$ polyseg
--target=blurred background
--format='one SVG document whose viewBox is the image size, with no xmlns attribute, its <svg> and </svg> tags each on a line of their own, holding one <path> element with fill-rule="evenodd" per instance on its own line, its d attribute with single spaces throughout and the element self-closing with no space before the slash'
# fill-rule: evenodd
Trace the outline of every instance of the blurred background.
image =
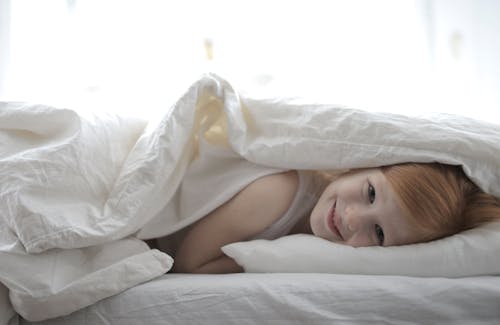
<svg viewBox="0 0 500 325">
<path fill-rule="evenodd" d="M 224 0 L 0 0 L 0 98 L 79 106 L 147 117 L 166 107 L 202 74 L 211 71 L 219 74 L 240 90 L 257 97 L 300 97 L 312 102 L 330 103 L 368 110 L 392 112 L 415 115 L 431 112 L 454 113 L 500 124 L 500 0 L 254 0 L 250 1 Z"/>
</svg>

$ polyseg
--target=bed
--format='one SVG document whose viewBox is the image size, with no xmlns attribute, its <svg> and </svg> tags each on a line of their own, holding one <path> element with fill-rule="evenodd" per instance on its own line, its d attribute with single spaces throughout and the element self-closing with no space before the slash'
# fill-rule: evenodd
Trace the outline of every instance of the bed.
<svg viewBox="0 0 500 325">
<path fill-rule="evenodd" d="M 252 179 L 285 169 L 340 169 L 375 166 L 409 161 L 457 164 L 485 191 L 500 197 L 500 126 L 454 116 L 413 117 L 369 112 L 324 104 L 307 104 L 281 99 L 261 100 L 245 97 L 219 76 L 209 74 L 195 82 L 171 108 L 161 108 L 163 117 L 149 122 L 112 115 L 83 116 L 71 110 L 25 103 L 0 103 L 1 156 L 0 179 L 0 324 L 26 324 L 40 322 L 46 324 L 228 323 L 249 324 L 276 323 L 318 324 L 329 323 L 497 323 L 500 318 L 500 224 L 493 224 L 430 243 L 385 248 L 371 247 L 356 249 L 332 243 L 307 235 L 287 236 L 274 241 L 258 240 L 227 245 L 222 250 L 244 267 L 246 273 L 222 275 L 169 274 L 174 260 L 165 253 L 148 247 L 143 240 L 171 234 L 194 222 L 229 198 Z"/>
<path fill-rule="evenodd" d="M 78 311 L 68 316 L 42 322 L 36 324 L 71 324 L 75 325 L 92 324 L 256 324 L 410 324 L 497 324 L 500 317 L 499 299 L 500 281 L 497 277 L 476 277 L 459 279 L 406 277 L 402 276 L 381 276 L 287 273 L 259 274 L 244 274 L 210 275 L 168 274 L 144 284 L 137 286 Z M 19 324 L 34 324 L 22 320 Z"/>
</svg>

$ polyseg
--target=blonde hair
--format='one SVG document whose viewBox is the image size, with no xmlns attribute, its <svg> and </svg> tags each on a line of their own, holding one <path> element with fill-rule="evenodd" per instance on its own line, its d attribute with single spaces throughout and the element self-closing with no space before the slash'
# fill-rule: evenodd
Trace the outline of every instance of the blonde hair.
<svg viewBox="0 0 500 325">
<path fill-rule="evenodd" d="M 460 167 L 435 163 L 406 163 L 381 167 L 381 170 L 394 190 L 405 213 L 412 218 L 413 224 L 422 235 L 424 241 L 431 240 L 447 236 L 496 220 L 500 220 L 500 199 L 486 193 L 468 179 Z"/>
</svg>

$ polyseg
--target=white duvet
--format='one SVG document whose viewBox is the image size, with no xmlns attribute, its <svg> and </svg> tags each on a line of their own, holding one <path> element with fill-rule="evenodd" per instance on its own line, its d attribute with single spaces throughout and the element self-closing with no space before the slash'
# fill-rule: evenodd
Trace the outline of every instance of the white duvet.
<svg viewBox="0 0 500 325">
<path fill-rule="evenodd" d="M 226 81 L 214 75 L 206 75 L 199 80 L 171 107 L 165 107 L 162 119 L 150 123 L 108 115 L 83 117 L 73 111 L 46 106 L 17 103 L 0 103 L 0 282 L 8 288 L 10 300 L 15 310 L 28 320 L 41 320 L 66 314 L 167 272 L 173 263 L 169 255 L 150 249 L 139 239 L 166 235 L 191 223 L 228 198 L 254 178 L 284 169 L 338 169 L 373 166 L 409 161 L 427 162 L 434 161 L 462 165 L 466 173 L 487 192 L 500 196 L 500 126 L 452 116 L 437 116 L 420 118 L 368 112 L 325 105 L 303 105 L 284 100 L 256 100 L 239 95 Z M 482 268 L 480 274 L 496 274 L 500 261 L 495 260 Z M 211 194 L 204 200 L 199 200 L 200 194 Z M 498 244 L 496 236 L 487 243 Z M 484 244 L 476 249 L 481 254 Z"/>
</svg>

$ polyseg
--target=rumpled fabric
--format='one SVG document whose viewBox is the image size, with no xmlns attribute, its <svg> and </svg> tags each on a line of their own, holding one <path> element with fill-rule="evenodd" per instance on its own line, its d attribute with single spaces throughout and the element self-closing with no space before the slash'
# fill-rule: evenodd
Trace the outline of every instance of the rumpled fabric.
<svg viewBox="0 0 500 325">
<path fill-rule="evenodd" d="M 172 258 L 157 250 L 150 250 L 142 240 L 167 235 L 193 223 L 257 177 L 287 169 L 340 169 L 376 166 L 408 161 L 423 162 L 437 161 L 460 165 L 471 178 L 487 192 L 500 196 L 500 126 L 455 116 L 439 115 L 421 118 L 369 112 L 330 105 L 301 103 L 285 99 L 253 99 L 238 92 L 226 80 L 209 73 L 196 81 L 173 106 L 160 108 L 165 111 L 161 119 L 146 122 L 108 114 L 83 116 L 72 110 L 24 103 L 0 102 L 0 282 L 8 288 L 10 300 L 15 310 L 26 319 L 35 321 L 64 315 L 167 272 L 172 266 Z"/>
</svg>

